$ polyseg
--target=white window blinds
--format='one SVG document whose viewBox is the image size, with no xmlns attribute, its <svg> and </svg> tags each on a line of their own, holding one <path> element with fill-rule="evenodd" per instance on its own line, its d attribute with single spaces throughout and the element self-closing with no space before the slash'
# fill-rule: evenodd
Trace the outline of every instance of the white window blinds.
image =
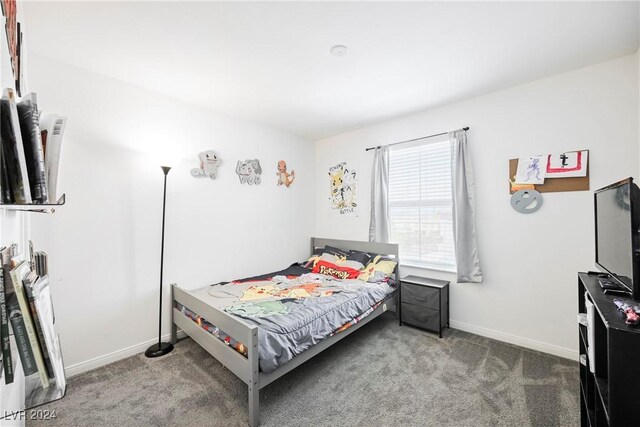
<svg viewBox="0 0 640 427">
<path fill-rule="evenodd" d="M 390 235 L 391 241 L 399 244 L 401 263 L 410 265 L 448 271 L 455 271 L 455 261 L 452 223 L 451 152 L 448 139 L 428 140 L 415 144 L 390 147 L 389 160 L 389 201 Z"/>
</svg>

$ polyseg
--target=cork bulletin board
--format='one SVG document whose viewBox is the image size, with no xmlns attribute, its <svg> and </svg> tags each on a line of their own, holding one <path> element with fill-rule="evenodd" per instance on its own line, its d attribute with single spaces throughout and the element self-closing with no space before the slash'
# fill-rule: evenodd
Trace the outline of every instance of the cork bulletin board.
<svg viewBox="0 0 640 427">
<path fill-rule="evenodd" d="M 546 178 L 543 185 L 535 185 L 535 189 L 541 193 L 548 192 L 582 191 L 587 191 L 590 189 L 589 180 L 589 176 L 590 162 L 588 162 L 587 167 L 586 176 L 582 177 L 552 178 Z M 509 159 L 509 182 L 516 174 L 518 163 L 518 159 Z M 515 192 L 511 190 L 511 186 L 509 183 L 509 189 L 510 193 Z"/>
</svg>

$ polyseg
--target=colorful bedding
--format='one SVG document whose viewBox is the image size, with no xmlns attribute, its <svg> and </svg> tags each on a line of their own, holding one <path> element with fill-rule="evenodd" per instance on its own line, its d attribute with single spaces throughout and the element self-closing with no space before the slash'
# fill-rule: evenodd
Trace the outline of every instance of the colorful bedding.
<svg viewBox="0 0 640 427">
<path fill-rule="evenodd" d="M 258 325 L 258 346 L 260 370 L 265 373 L 271 372 L 297 355 L 326 338 L 342 331 L 363 319 L 394 292 L 395 286 L 386 282 L 369 283 L 355 279 L 339 279 L 321 274 L 311 273 L 306 269 L 304 274 L 277 274 L 269 278 L 263 276 L 247 281 L 240 281 L 206 287 L 193 292 L 200 299 L 211 305 L 232 315 L 242 318 L 246 323 Z M 184 313 L 214 335 L 241 353 L 247 354 L 243 343 L 239 343 L 185 307 L 177 307 Z"/>
</svg>

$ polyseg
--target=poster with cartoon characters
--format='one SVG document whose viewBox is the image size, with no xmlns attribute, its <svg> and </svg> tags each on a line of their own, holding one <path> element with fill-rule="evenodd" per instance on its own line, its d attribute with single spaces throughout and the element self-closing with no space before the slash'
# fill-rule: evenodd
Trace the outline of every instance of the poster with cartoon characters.
<svg viewBox="0 0 640 427">
<path fill-rule="evenodd" d="M 357 174 L 355 169 L 348 167 L 345 161 L 334 166 L 330 167 L 328 171 L 330 188 L 330 209 L 332 216 L 338 217 L 349 216 L 358 216 L 357 203 Z"/>
</svg>

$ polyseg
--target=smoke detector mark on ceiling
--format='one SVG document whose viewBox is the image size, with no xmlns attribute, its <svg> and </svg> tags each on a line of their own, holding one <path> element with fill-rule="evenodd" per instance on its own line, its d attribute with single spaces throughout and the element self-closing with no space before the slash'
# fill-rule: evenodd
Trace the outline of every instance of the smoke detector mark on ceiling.
<svg viewBox="0 0 640 427">
<path fill-rule="evenodd" d="M 333 45 L 335 46 L 331 47 L 330 52 L 333 56 L 340 57 L 346 56 L 349 51 L 349 49 L 347 46 L 343 45 Z"/>
</svg>

